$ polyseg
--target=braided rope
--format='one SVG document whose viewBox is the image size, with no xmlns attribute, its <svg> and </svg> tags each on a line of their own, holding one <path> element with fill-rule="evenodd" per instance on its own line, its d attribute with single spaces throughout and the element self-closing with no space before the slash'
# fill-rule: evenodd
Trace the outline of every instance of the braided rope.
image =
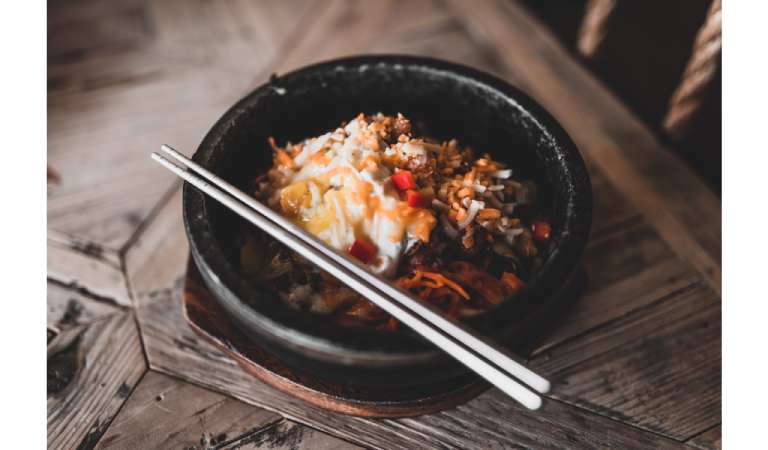
<svg viewBox="0 0 768 450">
<path fill-rule="evenodd" d="M 577 46 L 580 53 L 585 57 L 590 58 L 595 56 L 606 37 L 606 26 L 612 13 L 614 12 L 617 4 L 616 0 L 589 0 L 586 6 L 586 10 L 579 30 Z"/>
<path fill-rule="evenodd" d="M 715 76 L 721 64 L 720 60 L 722 44 L 721 32 L 722 24 L 721 0 L 713 0 L 704 23 L 697 34 L 691 55 L 679 85 L 671 97 L 670 104 L 667 114 L 663 121 L 662 126 L 669 136 L 679 139 L 684 135 L 703 104 L 707 94 L 711 89 L 716 77 Z"/>
</svg>

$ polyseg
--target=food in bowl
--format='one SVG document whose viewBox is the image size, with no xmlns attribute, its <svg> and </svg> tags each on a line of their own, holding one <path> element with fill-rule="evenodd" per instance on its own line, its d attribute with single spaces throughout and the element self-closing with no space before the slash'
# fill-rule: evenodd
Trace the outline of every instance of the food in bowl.
<svg viewBox="0 0 768 450">
<path fill-rule="evenodd" d="M 281 146 L 272 138 L 268 140 L 274 152 L 272 168 L 254 178 L 252 195 L 331 246 L 365 263 L 372 271 L 391 279 L 421 299 L 458 318 L 480 314 L 514 296 L 542 262 L 540 256 L 553 230 L 537 207 L 537 187 L 532 181 L 515 179 L 513 169 L 452 139 L 440 142 L 430 138 L 403 115 L 379 115 L 359 115 L 326 134 Z M 382 310 L 296 254 L 267 237 L 251 231 L 241 249 L 240 262 L 245 275 L 273 285 L 283 302 L 294 308 L 329 315 L 339 324 L 397 330 L 398 322 Z"/>
</svg>

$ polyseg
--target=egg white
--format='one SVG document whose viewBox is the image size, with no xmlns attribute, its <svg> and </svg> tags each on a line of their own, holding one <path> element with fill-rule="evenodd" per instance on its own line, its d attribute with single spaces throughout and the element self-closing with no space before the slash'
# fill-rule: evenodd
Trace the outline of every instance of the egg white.
<svg viewBox="0 0 768 450">
<path fill-rule="evenodd" d="M 369 124 L 363 118 L 354 118 L 343 128 L 304 141 L 300 152 L 293 157 L 295 167 L 287 175 L 284 187 L 274 193 L 279 196 L 284 188 L 306 181 L 310 202 L 302 202 L 297 211 L 298 223 L 312 232 L 329 245 L 341 251 L 347 251 L 361 233 L 377 247 L 377 256 L 369 265 L 372 271 L 387 276 L 393 276 L 404 251 L 419 240 L 409 231 L 401 216 L 385 212 L 395 210 L 400 199 L 399 194 L 390 181 L 391 172 L 384 164 L 360 168 L 362 162 L 368 158 L 396 155 L 419 163 L 426 159 L 426 150 L 416 142 L 399 143 L 390 147 L 368 128 Z M 360 199 L 359 188 L 368 182 L 367 195 Z M 372 205 L 377 205 L 372 214 L 365 211 Z"/>
</svg>

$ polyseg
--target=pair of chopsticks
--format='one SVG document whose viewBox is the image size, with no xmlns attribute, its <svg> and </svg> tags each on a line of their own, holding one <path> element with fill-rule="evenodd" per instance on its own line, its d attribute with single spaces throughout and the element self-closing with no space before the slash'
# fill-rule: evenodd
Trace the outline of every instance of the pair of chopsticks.
<svg viewBox="0 0 768 450">
<path fill-rule="evenodd" d="M 543 394 L 549 392 L 550 382 L 519 363 L 454 320 L 444 317 L 438 309 L 420 301 L 407 292 L 368 270 L 365 266 L 333 249 L 271 209 L 204 168 L 167 145 L 162 145 L 161 150 L 180 165 L 175 164 L 159 153 L 152 153 L 151 157 L 177 175 L 269 234 L 344 283 L 409 327 L 529 409 L 536 410 L 542 405 L 541 397 L 533 391 Z"/>
</svg>

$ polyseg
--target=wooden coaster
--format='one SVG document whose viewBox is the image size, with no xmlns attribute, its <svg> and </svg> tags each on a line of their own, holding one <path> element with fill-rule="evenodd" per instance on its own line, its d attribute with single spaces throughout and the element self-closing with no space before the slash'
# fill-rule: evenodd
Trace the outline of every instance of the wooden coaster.
<svg viewBox="0 0 768 450">
<path fill-rule="evenodd" d="M 488 388 L 488 384 L 472 373 L 443 381 L 397 389 L 382 387 L 356 386 L 348 384 L 341 384 L 305 370 L 288 367 L 258 344 L 244 335 L 231 321 L 206 288 L 196 267 L 190 258 L 184 285 L 183 300 L 184 314 L 192 329 L 232 358 L 248 372 L 264 382 L 288 394 L 324 409 L 340 413 L 358 416 L 383 418 L 406 417 L 432 413 L 455 407 L 477 396 Z"/>
</svg>

